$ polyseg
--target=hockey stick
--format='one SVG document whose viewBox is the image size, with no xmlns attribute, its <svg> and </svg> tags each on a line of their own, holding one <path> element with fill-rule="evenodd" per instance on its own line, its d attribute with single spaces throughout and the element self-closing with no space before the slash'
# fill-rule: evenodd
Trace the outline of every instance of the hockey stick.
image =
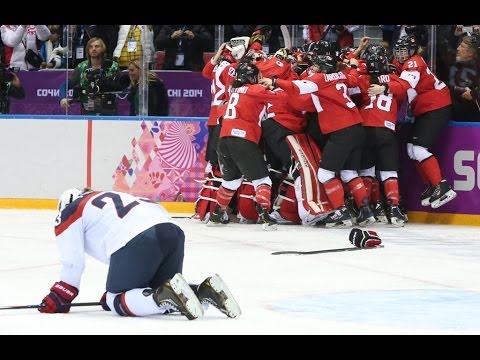
<svg viewBox="0 0 480 360">
<path fill-rule="evenodd" d="M 290 34 L 288 29 L 286 25 L 281 25 L 280 28 L 282 35 L 284 39 L 284 47 L 288 49 L 291 49 L 292 45 Z"/>
<path fill-rule="evenodd" d="M 324 253 L 343 252 L 349 251 L 366 250 L 375 249 L 384 247 L 384 245 L 378 245 L 378 246 L 367 248 L 350 247 L 346 248 L 329 249 L 325 250 L 309 251 L 284 251 L 274 252 L 270 254 L 273 255 L 281 255 L 285 254 L 296 255 L 303 255 L 320 254 Z"/>
<path fill-rule="evenodd" d="M 33 305 L 28 305 L 14 306 L 10 306 L 0 307 L 0 310 L 8 310 L 29 309 L 36 309 L 41 308 L 45 306 L 44 304 L 37 304 Z M 71 307 L 90 306 L 101 306 L 101 302 L 85 302 L 83 303 L 71 303 L 70 305 Z"/>
</svg>

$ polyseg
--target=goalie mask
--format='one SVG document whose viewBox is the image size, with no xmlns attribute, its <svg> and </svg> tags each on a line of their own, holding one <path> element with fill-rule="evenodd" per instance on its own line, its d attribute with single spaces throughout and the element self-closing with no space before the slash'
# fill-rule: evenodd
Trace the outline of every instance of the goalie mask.
<svg viewBox="0 0 480 360">
<path fill-rule="evenodd" d="M 68 205 L 80 197 L 85 192 L 82 190 L 77 188 L 73 188 L 65 191 L 61 194 L 58 204 L 58 208 L 59 212 L 63 211 Z"/>
<path fill-rule="evenodd" d="M 275 57 L 279 59 L 290 63 L 295 61 L 295 59 L 291 50 L 286 48 L 280 48 L 274 55 Z"/>
<path fill-rule="evenodd" d="M 239 61 L 245 54 L 248 48 L 250 37 L 236 37 L 230 39 L 225 48 L 228 51 L 224 51 L 223 55 L 228 61 L 233 62 Z M 229 55 L 232 57 L 229 59 Z M 232 59 L 233 57 L 233 61 L 231 61 Z"/>
</svg>

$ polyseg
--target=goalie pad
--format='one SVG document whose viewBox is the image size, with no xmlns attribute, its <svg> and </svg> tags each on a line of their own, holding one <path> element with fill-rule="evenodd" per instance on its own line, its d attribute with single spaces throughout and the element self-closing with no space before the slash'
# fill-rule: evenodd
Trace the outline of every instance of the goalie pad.
<svg viewBox="0 0 480 360">
<path fill-rule="evenodd" d="M 253 184 L 249 182 L 244 181 L 237 191 L 237 216 L 240 218 L 241 222 L 248 223 L 256 223 L 258 217 L 258 213 L 256 209 L 256 203 L 255 199 L 256 193 Z"/>
<path fill-rule="evenodd" d="M 294 184 L 287 180 L 283 180 L 282 187 L 286 190 L 278 195 L 276 203 L 280 206 L 274 206 L 283 219 L 296 223 L 300 224 L 302 222 L 299 216 L 298 211 L 298 207 L 297 200 L 295 194 Z"/>
<path fill-rule="evenodd" d="M 287 143 L 291 150 L 292 156 L 295 161 L 295 168 L 299 170 L 302 188 L 302 203 L 305 209 L 313 215 L 323 214 L 334 210 L 328 199 L 323 185 L 318 181 L 317 174 L 321 158 L 321 153 L 318 147 L 313 140 L 308 134 L 293 134 L 286 137 Z"/>
<path fill-rule="evenodd" d="M 206 176 L 204 180 L 195 180 L 195 181 L 203 183 L 202 187 L 199 192 L 199 195 L 195 203 L 195 218 L 205 222 L 209 220 L 209 214 L 211 214 L 216 204 L 217 204 L 216 195 L 222 180 L 220 171 L 217 166 L 214 166 L 210 172 Z"/>
</svg>

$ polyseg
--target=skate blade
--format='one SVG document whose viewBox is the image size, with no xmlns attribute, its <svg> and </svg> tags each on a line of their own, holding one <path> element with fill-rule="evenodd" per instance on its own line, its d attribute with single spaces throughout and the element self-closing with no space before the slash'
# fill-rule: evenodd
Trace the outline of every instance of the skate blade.
<svg viewBox="0 0 480 360">
<path fill-rule="evenodd" d="M 394 227 L 404 227 L 405 223 L 405 221 L 400 219 L 394 218 L 392 218 L 391 221 L 391 225 Z"/>
<path fill-rule="evenodd" d="M 384 224 L 388 224 L 388 220 L 387 216 L 379 216 L 377 217 L 375 222 L 378 223 Z"/>
<path fill-rule="evenodd" d="M 430 204 L 432 208 L 437 208 L 449 202 L 455 198 L 456 198 L 457 194 L 455 191 L 451 190 L 449 190 L 446 194 L 439 199 L 436 200 Z"/>
<path fill-rule="evenodd" d="M 192 318 L 188 320 L 193 320 L 204 314 L 203 308 L 197 297 L 189 285 L 180 273 L 177 273 L 169 282 L 172 289 L 181 301 L 183 304 L 186 310 Z"/>
<path fill-rule="evenodd" d="M 425 207 L 432 205 L 430 203 L 430 196 L 429 198 L 421 200 L 421 205 Z"/>
<path fill-rule="evenodd" d="M 229 289 L 226 284 L 220 277 L 217 273 L 213 276 L 212 276 L 209 282 L 211 287 L 218 293 L 224 293 L 222 294 L 226 299 L 224 305 L 226 311 L 227 316 L 231 318 L 235 318 L 241 315 L 241 310 L 233 295 Z"/>
<path fill-rule="evenodd" d="M 272 231 L 277 230 L 278 226 L 278 224 L 271 224 L 271 225 L 267 223 L 263 223 L 262 226 L 263 230 L 268 231 Z"/>
<path fill-rule="evenodd" d="M 343 220 L 343 221 L 335 223 L 328 223 L 324 226 L 327 228 L 346 228 L 354 226 L 352 220 Z"/>
<path fill-rule="evenodd" d="M 376 221 L 374 217 L 372 215 L 370 218 L 369 216 L 366 220 L 359 223 L 357 224 L 361 227 L 364 227 L 375 223 Z"/>
</svg>

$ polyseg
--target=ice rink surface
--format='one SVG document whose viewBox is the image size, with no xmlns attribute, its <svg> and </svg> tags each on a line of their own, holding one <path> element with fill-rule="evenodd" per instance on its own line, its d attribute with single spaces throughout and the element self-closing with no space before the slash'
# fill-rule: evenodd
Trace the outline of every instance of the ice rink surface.
<svg viewBox="0 0 480 360">
<path fill-rule="evenodd" d="M 306 251 L 349 247 L 348 235 L 351 229 L 327 229 L 280 225 L 277 231 L 264 231 L 260 225 L 231 224 L 212 228 L 192 219 L 183 218 L 175 220 L 186 232 L 186 246 L 183 275 L 189 282 L 198 283 L 211 274 L 218 273 L 225 281 L 241 306 L 243 314 L 238 319 L 230 319 L 211 306 L 202 318 L 191 321 L 180 315 L 160 315 L 142 318 L 119 317 L 96 306 L 72 308 L 70 314 L 41 314 L 36 309 L 16 310 L 0 310 L 0 334 L 480 334 L 480 227 L 442 225 L 408 224 L 403 228 L 394 228 L 384 225 L 374 225 L 368 228 L 378 232 L 385 246 L 381 249 L 307 255 L 271 255 L 273 251 L 294 250 Z M 60 262 L 53 231 L 55 211 L 35 210 L 0 210 L 0 306 L 39 304 L 52 284 L 59 279 Z M 89 257 L 76 302 L 97 302 L 104 291 L 107 266 Z"/>
</svg>

